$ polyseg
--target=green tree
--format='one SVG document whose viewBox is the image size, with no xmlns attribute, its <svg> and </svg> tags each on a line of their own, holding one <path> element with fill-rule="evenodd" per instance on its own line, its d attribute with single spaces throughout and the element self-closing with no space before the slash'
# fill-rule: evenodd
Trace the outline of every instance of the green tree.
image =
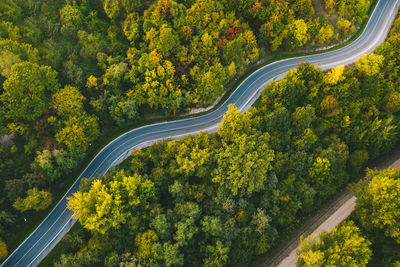
<svg viewBox="0 0 400 267">
<path fill-rule="evenodd" d="M 38 62 L 39 58 L 39 54 L 38 50 L 30 45 L 31 44 L 20 43 L 16 41 L 6 39 L 4 40 L 0 40 L 0 53 L 2 56 L 0 60 L 0 69 L 2 75 L 8 78 L 10 74 L 11 68 L 15 63 L 19 63 L 23 61 Z"/>
<path fill-rule="evenodd" d="M 352 171 L 354 174 L 358 174 L 366 165 L 369 159 L 369 155 L 368 151 L 364 150 L 356 150 L 351 154 L 350 159 L 350 164 Z"/>
<path fill-rule="evenodd" d="M 301 132 L 308 128 L 310 128 L 315 116 L 315 108 L 310 105 L 305 106 L 307 107 L 297 107 L 295 111 L 293 112 L 291 117 L 293 125 L 297 130 Z"/>
<path fill-rule="evenodd" d="M 269 181 L 268 180 L 269 177 L 268 172 L 271 168 L 271 162 L 274 157 L 274 151 L 268 148 L 268 133 L 258 137 L 254 136 L 248 136 L 244 134 L 236 138 L 237 139 L 231 144 L 222 147 L 216 156 L 218 165 L 213 175 L 212 181 L 226 188 L 235 196 L 237 195 L 242 196 L 250 195 L 254 192 L 258 192 L 263 189 L 267 181 L 269 186 L 273 181 Z"/>
<path fill-rule="evenodd" d="M 230 250 L 229 245 L 225 246 L 222 242 L 218 240 L 214 246 L 209 244 L 206 248 L 206 250 L 208 255 L 206 259 L 204 261 L 204 266 L 207 267 L 215 267 L 226 266 L 227 262 L 228 262 L 229 252 Z"/>
<path fill-rule="evenodd" d="M 0 5 L 0 17 L 2 20 L 6 20 L 16 22 L 20 19 L 22 12 L 21 8 L 12 0 L 3 0 L 1 4 Z"/>
<path fill-rule="evenodd" d="M 321 233 L 318 240 L 314 237 L 307 239 L 302 239 L 300 243 L 300 248 L 297 252 L 298 255 L 297 266 L 360 266 L 366 266 L 372 255 L 372 251 L 369 247 L 370 243 L 367 239 L 363 237 L 358 227 L 351 221 L 343 223 L 334 229 L 329 233 L 325 232 Z"/>
<path fill-rule="evenodd" d="M 303 19 L 298 19 L 288 26 L 289 28 L 289 40 L 290 44 L 289 45 L 290 49 L 295 49 L 301 47 L 306 44 L 309 38 L 308 33 L 307 34 L 308 27 L 306 23 Z"/>
<path fill-rule="evenodd" d="M 123 25 L 123 30 L 126 37 L 132 44 L 140 37 L 139 26 L 139 17 L 137 13 L 130 13 L 126 18 Z"/>
<path fill-rule="evenodd" d="M 372 230 L 376 228 L 383 230 L 385 234 L 400 243 L 400 179 L 400 170 L 390 168 L 382 171 L 375 171 L 369 170 L 367 174 L 368 180 L 360 181 L 356 186 L 352 188 L 354 193 L 357 198 L 356 203 L 355 214 L 365 229 Z"/>
<path fill-rule="evenodd" d="M 21 120 L 21 119 L 31 121 L 37 119 L 47 111 L 50 100 L 49 95 L 60 87 L 57 80 L 57 73 L 47 66 L 39 66 L 38 64 L 29 62 L 22 62 L 12 66 L 9 77 L 3 84 L 4 91 L 0 98 L 6 110 L 5 116 L 16 121 Z"/>
<path fill-rule="evenodd" d="M 62 24 L 61 31 L 64 35 L 68 35 L 71 36 L 75 35 L 76 37 L 76 34 L 83 22 L 83 17 L 78 7 L 67 4 L 60 11 L 60 19 Z"/>
<path fill-rule="evenodd" d="M 195 81 L 195 94 L 194 103 L 211 104 L 214 99 L 220 95 L 223 91 L 225 82 L 227 81 L 228 75 L 226 68 L 223 67 L 221 63 L 218 62 L 211 66 L 205 66 L 202 70 L 200 67 L 196 66 L 191 69 L 190 74 Z"/>
<path fill-rule="evenodd" d="M 86 99 L 76 87 L 69 86 L 65 86 L 64 88 L 58 90 L 52 97 L 52 101 L 51 106 L 56 110 L 58 115 L 64 117 L 64 118 L 70 116 L 70 115 L 81 114 L 83 110 L 83 101 Z"/>
<path fill-rule="evenodd" d="M 157 193 L 153 182 L 139 175 L 127 176 L 122 170 L 113 176 L 113 180 L 107 183 L 102 182 L 102 180 L 94 180 L 91 185 L 90 189 L 86 192 L 79 191 L 68 198 L 68 202 L 67 207 L 74 212 L 74 218 L 78 220 L 86 229 L 104 234 L 111 228 L 117 229 L 123 224 L 127 223 L 128 219 L 134 214 L 135 210 L 141 207 L 146 207 L 157 198 Z"/>
<path fill-rule="evenodd" d="M 240 135 L 245 134 L 251 134 L 256 131 L 251 127 L 251 115 L 250 111 L 244 114 L 240 112 L 234 104 L 230 104 L 228 107 L 228 110 L 224 116 L 218 128 L 218 134 L 225 143 L 231 142 L 237 139 Z"/>
<path fill-rule="evenodd" d="M 174 52 L 179 45 L 180 44 L 179 39 L 177 34 L 172 28 L 165 24 L 163 24 L 159 30 L 159 32 L 158 36 L 151 38 L 149 48 L 151 50 L 157 49 L 161 54 L 165 58 L 169 56 L 173 52 Z"/>
<path fill-rule="evenodd" d="M 88 115 L 85 113 L 78 115 L 72 116 L 64 122 L 65 126 L 55 134 L 56 139 L 60 144 L 64 144 L 68 149 L 73 150 L 82 151 L 86 151 L 89 145 L 89 143 L 96 139 L 99 134 L 98 118 L 93 115 Z"/>
<path fill-rule="evenodd" d="M 50 206 L 52 202 L 52 198 L 51 193 L 43 190 L 40 191 L 36 188 L 28 189 L 26 198 L 17 198 L 13 205 L 15 209 L 20 210 L 18 211 L 23 212 L 28 210 L 32 210 L 32 209 L 36 211 L 43 210 Z"/>
<path fill-rule="evenodd" d="M 162 245 L 158 243 L 153 247 L 154 253 L 155 251 L 155 256 L 158 260 L 162 262 L 161 266 L 162 265 L 169 267 L 172 266 L 183 266 L 184 259 L 182 254 L 179 252 L 179 248 L 178 244 L 172 244 L 168 241 Z"/>
</svg>

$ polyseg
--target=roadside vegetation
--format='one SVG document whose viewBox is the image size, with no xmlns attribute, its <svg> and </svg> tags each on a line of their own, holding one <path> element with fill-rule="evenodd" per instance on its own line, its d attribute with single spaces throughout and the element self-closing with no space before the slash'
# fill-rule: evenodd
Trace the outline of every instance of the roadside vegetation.
<svg viewBox="0 0 400 267">
<path fill-rule="evenodd" d="M 330 44 L 353 33 L 356 26 L 366 17 L 371 1 L 314 1 L 319 4 L 315 7 L 310 0 L 282 1 L 269 0 L 255 1 L 224 1 L 198 0 L 194 1 L 94 0 L 71 1 L 57 0 L 0 0 L 0 210 L 0 258 L 4 258 L 24 238 L 25 232 L 20 230 L 37 224 L 57 197 L 79 169 L 92 145 L 110 129 L 143 120 L 143 114 L 173 115 L 178 112 L 184 112 L 191 108 L 209 105 L 221 95 L 226 85 L 234 76 L 243 73 L 247 66 L 275 50 L 286 51 L 308 46 Z"/>
<path fill-rule="evenodd" d="M 377 171 L 369 170 L 366 178 L 357 184 L 352 186 L 352 190 L 357 198 L 355 211 L 351 218 L 334 229 L 329 233 L 323 232 L 318 239 L 312 237 L 301 240 L 301 247 L 298 253 L 299 257 L 296 266 L 400 266 L 400 170 L 395 170 L 390 168 L 382 171 Z"/>
<path fill-rule="evenodd" d="M 368 162 L 390 151 L 399 140 L 400 84 L 398 73 L 400 65 L 400 19 L 397 19 L 387 40 L 372 54 L 359 58 L 353 66 L 336 68 L 323 72 L 307 63 L 302 63 L 279 81 L 270 83 L 257 102 L 243 115 L 232 104 L 215 134 L 202 133 L 184 138 L 178 141 L 164 140 L 141 150 L 135 150 L 130 157 L 99 180 L 83 182 L 81 190 L 69 199 L 68 206 L 85 229 L 67 235 L 62 242 L 64 253 L 57 262 L 56 266 L 89 265 L 123 266 L 127 265 L 156 266 L 246 266 L 258 255 L 265 253 L 284 236 L 295 230 L 299 224 L 361 173 Z M 355 191 L 359 199 L 358 215 L 364 223 L 377 227 L 389 237 L 398 239 L 398 214 L 384 216 L 379 212 L 397 210 L 393 184 L 383 204 L 369 210 L 374 197 L 369 198 L 364 187 Z M 352 238 L 358 241 L 356 265 L 363 265 L 369 260 L 380 259 L 378 250 L 372 250 L 362 230 L 358 230 L 354 224 L 346 223 L 331 234 L 321 237 L 323 242 L 308 245 L 321 251 L 328 250 L 334 260 L 336 252 L 328 249 L 337 244 L 339 239 Z M 322 260 L 323 253 L 316 252 Z M 363 192 L 364 198 L 357 194 Z"/>
</svg>

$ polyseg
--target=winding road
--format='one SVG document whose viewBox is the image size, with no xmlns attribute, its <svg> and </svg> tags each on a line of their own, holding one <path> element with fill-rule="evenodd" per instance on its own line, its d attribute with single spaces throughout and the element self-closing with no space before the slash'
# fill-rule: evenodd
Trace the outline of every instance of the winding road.
<svg viewBox="0 0 400 267">
<path fill-rule="evenodd" d="M 298 63 L 307 61 L 318 66 L 324 70 L 338 66 L 353 63 L 361 55 L 371 53 L 377 46 L 383 42 L 397 13 L 400 0 L 379 0 L 364 31 L 355 41 L 344 47 L 337 50 L 320 54 L 287 59 L 275 62 L 265 66 L 256 71 L 243 81 L 229 98 L 216 110 L 198 117 L 148 125 L 130 131 L 116 138 L 101 150 L 90 163 L 59 202 L 44 220 L 26 240 L 3 262 L 2 266 L 36 266 L 55 246 L 77 221 L 72 218 L 73 213 L 66 208 L 66 198 L 78 190 L 82 177 L 96 177 L 100 174 L 105 174 L 109 168 L 118 164 L 130 155 L 131 151 L 135 148 L 145 147 L 160 139 L 167 138 L 176 138 L 196 133 L 200 131 L 215 132 L 229 104 L 235 104 L 240 111 L 244 112 L 254 103 L 266 85 L 271 81 L 281 79 L 288 71 L 297 67 Z"/>
</svg>

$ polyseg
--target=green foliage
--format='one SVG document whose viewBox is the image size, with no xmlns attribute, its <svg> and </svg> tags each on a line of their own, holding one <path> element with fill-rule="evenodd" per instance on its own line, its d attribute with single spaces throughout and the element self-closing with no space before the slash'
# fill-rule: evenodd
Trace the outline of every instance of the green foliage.
<svg viewBox="0 0 400 267">
<path fill-rule="evenodd" d="M 244 134 L 249 134 L 254 133 L 255 130 L 251 128 L 251 114 L 250 112 L 243 114 L 237 109 L 235 105 L 232 104 L 228 106 L 228 111 L 224 116 L 222 120 L 221 124 L 218 128 L 218 134 L 225 143 L 234 142 L 240 135 Z"/>
<path fill-rule="evenodd" d="M 3 20 L 7 20 L 15 22 L 19 20 L 21 16 L 22 11 L 20 7 L 12 0 L 3 0 L 0 4 L 0 18 Z"/>
<path fill-rule="evenodd" d="M 27 191 L 27 196 L 24 198 L 17 198 L 13 204 L 14 208 L 21 212 L 27 211 L 28 210 L 32 210 L 32 209 L 36 211 L 43 210 L 49 207 L 52 202 L 52 198 L 51 193 L 43 190 L 39 191 L 36 187 Z"/>
<path fill-rule="evenodd" d="M 18 121 L 22 119 L 30 121 L 37 119 L 47 111 L 50 100 L 48 95 L 57 90 L 59 86 L 57 79 L 57 73 L 46 66 L 41 66 L 35 63 L 27 62 L 12 65 L 9 76 L 3 85 L 4 91 L 0 98 L 6 110 L 6 117 Z"/>
<path fill-rule="evenodd" d="M 274 156 L 273 150 L 268 149 L 268 140 L 269 136 L 267 134 L 262 136 L 250 136 L 242 135 L 237 137 L 232 144 L 223 147 L 216 156 L 217 157 L 218 167 L 213 176 L 212 181 L 229 190 L 233 196 L 239 195 L 242 196 L 250 195 L 263 189 L 266 181 L 269 187 L 274 181 L 267 181 L 269 177 L 268 172 L 271 168 L 271 162 Z"/>
<path fill-rule="evenodd" d="M 74 211 L 74 218 L 78 220 L 86 229 L 104 234 L 111 228 L 118 229 L 120 225 L 128 222 L 135 210 L 144 209 L 148 208 L 149 203 L 157 199 L 157 193 L 153 182 L 139 175 L 127 176 L 123 172 L 119 172 L 114 176 L 112 181 L 108 184 L 104 184 L 101 180 L 94 180 L 88 192 L 78 192 L 68 199 L 68 208 Z"/>
<path fill-rule="evenodd" d="M 297 266 L 366 266 L 373 253 L 369 247 L 371 243 L 363 237 L 358 227 L 351 221 L 342 224 L 335 228 L 329 233 L 325 232 L 321 233 L 318 240 L 314 237 L 301 240 L 300 248 L 297 252 L 299 256 L 297 262 Z"/>
<path fill-rule="evenodd" d="M 83 110 L 83 102 L 85 98 L 76 87 L 68 86 L 58 90 L 52 97 L 52 106 L 56 111 L 59 116 L 63 117 L 67 117 L 76 114 L 80 114 Z"/>
<path fill-rule="evenodd" d="M 64 35 L 71 36 L 75 35 L 78 29 L 79 29 L 83 22 L 83 18 L 81 13 L 78 7 L 67 4 L 64 8 L 60 10 L 60 19 L 62 24 L 61 31 Z"/>
<path fill-rule="evenodd" d="M 371 182 L 362 181 L 356 186 L 352 188 L 357 199 L 355 214 L 360 221 L 363 227 L 370 230 L 374 228 L 383 230 L 386 236 L 393 238 L 398 243 L 400 243 L 400 204 L 399 200 L 400 188 L 399 171 L 391 168 L 383 171 L 369 171 L 367 175 Z"/>
<path fill-rule="evenodd" d="M 4 189 L 0 193 L 1 209 L 10 210 L 13 203 L 29 189 L 58 190 L 57 182 L 67 182 L 72 172 L 83 159 L 88 148 L 104 129 L 131 124 L 145 111 L 173 114 L 213 103 L 226 89 L 226 85 L 262 55 L 276 49 L 293 49 L 317 42 L 326 44 L 335 40 L 337 32 L 342 38 L 354 32 L 355 24 L 365 17 L 370 1 L 326 1 L 339 20 L 332 26 L 328 20 L 315 15 L 312 0 L 264 0 L 260 1 L 194 0 L 177 1 L 109 0 L 56 1 L 44 0 L 2 0 L 0 4 L 0 73 L 2 77 L 0 93 L 0 136 L 11 134 L 9 144 L 0 147 L 0 183 Z M 308 64 L 301 65 L 281 82 L 271 84 L 269 95 L 263 94 L 262 105 L 243 115 L 231 108 L 217 135 L 200 134 L 178 142 L 162 143 L 146 152 L 135 152 L 136 159 L 130 161 L 130 177 L 139 174 L 150 178 L 160 191 L 160 199 L 155 208 L 138 211 L 115 231 L 113 227 L 103 234 L 86 235 L 82 241 L 61 258 L 59 265 L 82 266 L 106 265 L 105 258 L 114 264 L 139 265 L 246 265 L 254 255 L 266 252 L 275 241 L 278 229 L 290 230 L 339 186 L 347 183 L 346 165 L 362 168 L 366 156 L 353 151 L 367 151 L 371 160 L 387 150 L 397 141 L 397 118 L 391 114 L 397 111 L 396 101 L 399 79 L 397 73 L 398 21 L 388 42 L 375 53 L 385 58 L 368 58 L 357 71 L 335 70 L 325 75 Z M 319 193 L 310 172 L 317 158 L 329 160 L 331 188 L 323 187 Z M 137 257 L 135 239 L 139 234 L 150 233 L 150 229 L 156 233 L 158 240 L 149 242 L 153 238 L 142 238 L 146 244 L 151 244 L 151 253 Z M 181 212 L 181 202 L 196 203 L 196 215 L 189 218 Z M 14 210 L 15 221 L 21 221 L 22 215 Z M 89 237 L 90 245 L 84 250 L 79 250 Z M 6 242 L 15 237 L 0 233 Z M 212 177 L 218 173 L 218 182 L 212 182 Z M 110 179 L 106 178 L 103 184 L 107 187 Z M 352 163 L 347 162 L 349 152 Z"/>
<path fill-rule="evenodd" d="M 88 234 L 91 241 L 83 245 L 75 255 L 79 257 L 88 251 L 96 251 L 99 255 L 94 261 L 163 266 L 199 265 L 216 266 L 248 266 L 257 255 L 265 253 L 285 235 L 290 234 L 306 218 L 353 178 L 359 176 L 368 161 L 392 149 L 398 137 L 398 121 L 394 100 L 398 91 L 397 67 L 400 63 L 396 54 L 388 52 L 398 44 L 397 38 L 389 38 L 388 42 L 377 50 L 376 55 L 357 66 L 339 67 L 325 73 L 307 63 L 299 65 L 298 69 L 291 71 L 281 80 L 270 84 L 253 107 L 244 115 L 233 106 L 229 106 L 216 134 L 201 133 L 175 141 L 163 140 L 143 150 L 135 150 L 130 158 L 101 180 L 101 184 L 108 193 L 117 173 L 124 169 L 125 177 L 146 177 L 157 189 L 157 198 L 135 208 L 117 204 L 107 206 L 105 218 L 99 217 L 94 207 L 103 205 L 104 197 L 94 198 L 90 205 L 92 212 L 87 214 L 97 225 L 121 213 L 116 231 L 112 226 L 102 234 L 95 230 Z M 324 234 L 319 241 L 309 243 L 302 257 L 304 265 L 363 266 L 372 258 L 369 243 L 354 225 L 346 223 L 329 234 Z M 381 209 L 378 205 L 373 216 L 365 207 L 365 218 L 381 217 L 389 223 L 377 222 L 382 228 L 362 229 L 374 243 L 371 247 L 376 255 L 371 261 L 390 263 L 398 261 L 398 244 L 395 240 L 397 215 L 390 215 L 397 202 L 388 197 L 388 203 L 380 203 L 386 215 L 375 214 Z M 167 60 L 157 51 L 142 53 L 136 48 L 129 51 L 130 80 L 138 85 L 145 84 L 143 73 L 164 65 Z M 168 23 L 178 23 L 177 15 L 184 10 L 184 6 L 164 0 L 152 8 L 144 28 L 147 32 Z M 189 25 L 193 32 L 185 28 L 181 43 L 185 46 L 196 33 L 194 26 L 209 25 L 214 17 L 203 11 L 218 7 L 218 3 L 204 2 L 204 8 L 196 2 L 187 11 L 194 15 Z M 124 102 L 123 96 L 117 94 L 106 97 L 115 115 Z M 208 46 L 213 36 L 201 33 L 205 46 L 202 54 L 207 58 L 215 52 L 213 46 Z M 196 63 L 191 68 L 192 74 L 208 71 L 204 64 Z M 384 196 L 396 196 L 394 183 L 390 183 Z M 180 80 L 180 69 L 175 69 L 174 77 L 184 93 L 184 87 Z M 90 184 L 86 184 L 79 194 L 91 193 Z M 94 83 L 90 90 L 99 90 L 104 85 Z M 113 244 L 113 248 L 102 248 L 101 243 Z M 217 63 L 226 71 L 224 59 Z M 133 101 L 135 89 L 128 93 Z M 191 52 L 180 50 L 179 56 Z M 365 186 L 360 192 L 368 192 Z M 174 28 L 179 36 L 182 32 Z M 122 202 L 127 203 L 123 196 Z"/>
<path fill-rule="evenodd" d="M 72 116 L 64 122 L 64 127 L 56 133 L 55 138 L 60 144 L 64 144 L 67 148 L 71 150 L 75 150 L 83 152 L 87 150 L 89 143 L 96 139 L 99 134 L 98 118 L 93 115 L 88 115 L 83 113 L 81 114 Z"/>
</svg>

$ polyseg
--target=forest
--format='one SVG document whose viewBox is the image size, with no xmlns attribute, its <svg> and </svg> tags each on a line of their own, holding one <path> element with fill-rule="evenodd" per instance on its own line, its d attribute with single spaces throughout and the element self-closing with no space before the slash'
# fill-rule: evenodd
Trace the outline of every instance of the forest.
<svg viewBox="0 0 400 267">
<path fill-rule="evenodd" d="M 390 168 L 382 171 L 368 170 L 367 177 L 358 183 L 352 186 L 353 193 L 357 198 L 355 211 L 351 218 L 334 229 L 329 233 L 322 233 L 317 241 L 314 237 L 301 240 L 301 247 L 298 252 L 299 258 L 296 266 L 400 266 L 400 209 L 400 170 Z"/>
<path fill-rule="evenodd" d="M 68 199 L 68 208 L 74 212 L 82 228 L 66 236 L 62 242 L 63 254 L 54 266 L 248 266 L 257 256 L 267 252 L 293 231 L 336 193 L 362 174 L 368 163 L 394 148 L 399 139 L 400 86 L 400 18 L 395 21 L 389 37 L 374 53 L 360 57 L 351 67 L 339 66 L 325 73 L 308 63 L 302 63 L 283 78 L 267 85 L 260 98 L 246 113 L 242 113 L 232 104 L 215 134 L 201 133 L 177 140 L 164 140 L 144 149 L 136 149 L 129 158 L 100 179 L 83 182 L 79 191 Z M 308 266 L 309 260 L 318 259 L 328 265 L 338 260 L 332 247 L 337 248 L 337 239 L 357 240 L 355 249 L 360 253 L 344 259 L 358 264 L 348 266 L 360 266 L 375 262 L 379 266 L 393 266 L 398 261 L 399 219 L 399 171 L 389 170 L 385 172 L 369 171 L 365 182 L 353 187 L 354 193 L 358 197 L 354 223 L 346 222 L 331 233 L 323 235 L 320 241 L 304 241 L 298 266 Z"/>
<path fill-rule="evenodd" d="M 90 155 L 105 144 L 109 130 L 145 121 L 148 116 L 170 116 L 186 112 L 192 108 L 210 105 L 224 92 L 229 81 L 245 73 L 248 68 L 278 51 L 294 51 L 332 44 L 349 37 L 367 16 L 372 1 L 340 0 L 313 1 L 309 0 L 217 0 L 163 0 L 157 1 L 125 0 L 0 0 L 0 233 L 0 260 L 14 249 L 29 233 L 28 224 L 38 223 L 77 176 Z M 204 164 L 215 164 L 214 151 L 221 149 L 221 143 L 214 136 L 205 138 L 216 145 L 207 148 L 211 155 L 204 155 Z M 254 148 L 256 140 L 274 139 L 266 135 L 243 138 L 241 142 Z M 254 190 L 259 191 L 261 185 L 256 182 L 251 189 L 231 189 L 231 193 L 238 196 Z M 188 161 L 188 166 L 179 170 L 180 175 L 193 176 L 197 167 Z M 258 167 L 272 168 L 272 160 L 280 156 L 266 150 L 269 160 Z M 214 180 L 222 184 L 224 180 L 222 168 Z M 229 155 L 229 149 L 217 159 L 223 163 Z M 205 179 L 210 166 L 199 175 Z M 158 192 L 153 202 L 167 192 Z M 184 153 L 191 153 L 192 146 L 188 145 Z M 253 136 L 256 125 L 248 128 Z M 199 147 L 205 146 L 205 141 L 199 141 Z M 148 152 L 142 152 L 145 159 Z M 204 154 L 203 148 L 197 148 Z"/>
</svg>

